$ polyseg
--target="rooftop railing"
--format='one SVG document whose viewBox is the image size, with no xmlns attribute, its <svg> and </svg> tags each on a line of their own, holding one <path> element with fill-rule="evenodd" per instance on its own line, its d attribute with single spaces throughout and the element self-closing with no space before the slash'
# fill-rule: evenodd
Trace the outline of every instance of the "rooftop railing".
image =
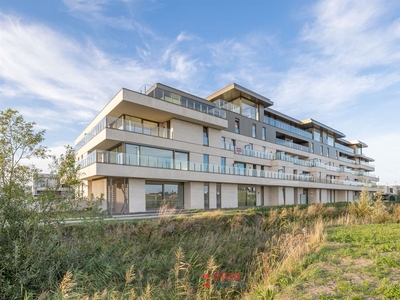
<svg viewBox="0 0 400 300">
<path fill-rule="evenodd" d="M 227 166 L 211 164 L 196 162 L 176 160 L 164 157 L 144 156 L 129 154 L 119 152 L 95 150 L 94 151 L 78 162 L 82 169 L 95 163 L 103 163 L 134 166 L 188 171 L 214 173 L 232 175 L 247 176 L 277 179 L 297 181 L 302 181 L 333 184 L 359 186 L 363 186 L 367 185 L 366 183 L 354 181 L 319 178 L 314 178 L 308 174 L 292 174 L 254 169 L 249 169 L 232 166 Z"/>
<path fill-rule="evenodd" d="M 196 100 L 176 94 L 165 90 L 160 88 L 156 88 L 146 95 L 164 101 L 188 108 L 210 115 L 221 118 L 226 118 L 226 112 L 223 110 L 215 106 L 201 102 L 201 101 Z"/>
<path fill-rule="evenodd" d="M 240 106 L 236 105 L 231 102 L 226 101 L 221 99 L 219 99 L 214 102 L 216 106 L 216 107 L 230 111 L 240 114 L 241 113 Z"/>
</svg>

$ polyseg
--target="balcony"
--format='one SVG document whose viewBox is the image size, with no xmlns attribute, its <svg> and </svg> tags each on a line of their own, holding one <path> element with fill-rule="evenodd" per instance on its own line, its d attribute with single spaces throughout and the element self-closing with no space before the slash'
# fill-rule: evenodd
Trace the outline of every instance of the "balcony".
<svg viewBox="0 0 400 300">
<path fill-rule="evenodd" d="M 264 116 L 264 122 L 275 127 L 286 130 L 287 131 L 303 136 L 307 138 L 312 139 L 312 135 L 311 133 L 293 126 L 287 124 L 277 120 L 271 118 L 266 116 Z"/>
<path fill-rule="evenodd" d="M 249 156 L 257 158 L 261 158 L 270 160 L 274 159 L 275 155 L 271 153 L 269 153 L 258 151 L 253 150 L 239 147 L 233 147 L 234 149 L 234 153 L 237 154 L 247 156 Z"/>
<path fill-rule="evenodd" d="M 356 164 L 358 164 L 372 168 L 376 167 L 373 165 L 375 164 L 372 164 L 368 162 L 362 161 L 360 161 Z"/>
<path fill-rule="evenodd" d="M 97 135 L 105 128 L 109 128 L 126 131 L 149 135 L 157 137 L 166 138 L 171 139 L 171 134 L 170 129 L 161 127 L 148 125 L 149 124 L 135 122 L 121 118 L 117 118 L 109 116 L 105 117 L 98 123 L 76 144 L 75 149 L 78 150 L 82 147 Z"/>
<path fill-rule="evenodd" d="M 288 141 L 277 138 L 276 137 L 276 142 L 277 144 L 292 148 L 303 151 L 308 152 L 309 152 L 309 147 L 298 144 Z"/>
<path fill-rule="evenodd" d="M 211 164 L 196 162 L 175 160 L 170 158 L 162 157 L 143 156 L 109 151 L 96 150 L 94 151 L 78 162 L 81 168 L 84 168 L 96 163 L 101 163 L 122 165 L 146 167 L 162 169 L 166 169 L 186 171 L 214 173 L 228 175 L 249 176 L 254 177 L 276 179 L 295 181 L 311 182 L 327 184 L 349 185 L 356 186 L 372 186 L 361 182 L 343 180 L 316 178 L 307 174 L 290 174 L 279 172 L 265 171 L 261 170 Z"/>
<path fill-rule="evenodd" d="M 345 162 L 352 164 L 356 164 L 357 163 L 353 160 L 349 159 L 348 158 L 339 156 L 339 158 L 338 159 Z"/>
<path fill-rule="evenodd" d="M 349 153 L 354 153 L 354 149 L 351 148 L 338 143 L 335 143 L 335 147 L 338 149 L 342 150 Z"/>
</svg>

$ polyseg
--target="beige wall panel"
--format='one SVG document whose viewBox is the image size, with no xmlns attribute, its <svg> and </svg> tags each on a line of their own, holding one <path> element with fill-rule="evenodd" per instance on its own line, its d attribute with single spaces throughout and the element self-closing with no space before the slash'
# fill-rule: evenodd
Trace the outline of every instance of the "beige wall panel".
<svg viewBox="0 0 400 300">
<path fill-rule="evenodd" d="M 221 187 L 221 207 L 224 208 L 231 208 L 238 207 L 238 189 L 237 184 L 222 184 Z"/>
<path fill-rule="evenodd" d="M 288 205 L 294 205 L 294 188 L 288 187 L 286 187 L 285 190 L 285 204 Z"/>
<path fill-rule="evenodd" d="M 308 194 L 308 203 L 310 204 L 314 204 L 319 203 L 319 194 L 317 189 L 309 189 Z"/>
<path fill-rule="evenodd" d="M 217 148 L 221 148 L 222 143 L 222 139 L 221 130 L 213 129 L 214 128 L 209 128 L 209 146 L 212 147 Z"/>
<path fill-rule="evenodd" d="M 103 197 L 104 201 L 102 203 L 102 209 L 105 210 L 107 209 L 106 201 L 107 195 L 107 183 L 106 179 L 101 179 L 99 180 L 95 180 L 91 182 L 91 187 L 92 193 L 95 198 L 98 198 Z"/>
<path fill-rule="evenodd" d="M 347 202 L 348 200 L 348 195 L 347 191 L 337 191 L 337 202 Z"/>
<path fill-rule="evenodd" d="M 328 194 L 327 189 L 321 189 L 321 203 L 328 203 Z"/>
<path fill-rule="evenodd" d="M 203 126 L 188 122 L 176 119 L 172 119 L 171 122 L 171 127 L 173 131 L 173 138 L 174 140 L 183 141 L 190 143 L 201 145 L 203 145 Z"/>
<path fill-rule="evenodd" d="M 202 182 L 185 182 L 184 187 L 184 195 L 185 209 L 204 209 L 204 183 Z"/>
<path fill-rule="evenodd" d="M 281 201 L 280 202 L 279 193 L 279 187 L 275 186 L 271 186 L 269 189 L 269 201 L 268 205 L 270 206 L 279 205 L 283 204 L 283 200 Z"/>
<path fill-rule="evenodd" d="M 136 179 L 130 178 L 129 181 L 129 212 L 142 212 L 146 211 L 145 196 L 145 180 L 143 179 Z"/>
<path fill-rule="evenodd" d="M 264 187 L 261 186 L 256 186 L 256 206 L 261 206 L 262 201 L 261 197 L 262 197 L 261 189 Z"/>
</svg>

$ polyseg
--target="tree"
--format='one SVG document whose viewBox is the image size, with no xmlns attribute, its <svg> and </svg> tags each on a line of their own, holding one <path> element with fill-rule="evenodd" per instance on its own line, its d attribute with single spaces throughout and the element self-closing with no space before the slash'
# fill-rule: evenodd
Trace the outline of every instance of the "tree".
<svg viewBox="0 0 400 300">
<path fill-rule="evenodd" d="M 23 163 L 32 158 L 47 158 L 47 149 L 41 145 L 44 139 L 45 130 L 34 132 L 34 122 L 26 122 L 22 116 L 16 110 L 8 109 L 5 111 L 0 111 L 0 192 L 9 199 L 19 199 L 23 198 L 26 185 L 30 182 L 35 171 L 34 166 L 29 166 Z"/>
<path fill-rule="evenodd" d="M 49 212 L 53 213 L 59 213 L 76 209 L 79 203 L 85 201 L 85 199 L 80 191 L 81 181 L 79 178 L 79 172 L 80 168 L 75 159 L 75 151 L 71 146 L 67 145 L 65 147 L 65 154 L 61 154 L 59 157 L 51 156 L 52 160 L 51 164 L 49 164 L 50 170 L 50 174 L 47 178 L 50 182 L 45 191 L 40 194 L 36 199 L 33 199 L 33 204 L 38 204 L 38 206 L 33 206 L 38 208 L 43 213 Z M 40 176 L 38 173 L 36 176 Z"/>
<path fill-rule="evenodd" d="M 48 290 L 58 282 L 71 266 L 68 256 L 62 253 L 68 253 L 69 242 L 64 240 L 65 228 L 58 212 L 64 212 L 74 208 L 79 201 L 84 200 L 75 192 L 80 184 L 79 175 L 79 168 L 75 162 L 75 154 L 72 147 L 67 146 L 65 154 L 58 157 L 52 156 L 51 172 L 50 176 L 55 179 L 55 184 L 38 197 L 34 197 L 27 187 L 38 170 L 32 165 L 27 165 L 29 158 L 48 158 L 47 149 L 41 145 L 44 139 L 44 131 L 34 131 L 35 122 L 26 122 L 22 116 L 15 110 L 0 111 L 0 259 L 0 299 L 12 299 L 35 298 L 43 291 Z M 62 185 L 65 193 L 57 193 Z"/>
</svg>

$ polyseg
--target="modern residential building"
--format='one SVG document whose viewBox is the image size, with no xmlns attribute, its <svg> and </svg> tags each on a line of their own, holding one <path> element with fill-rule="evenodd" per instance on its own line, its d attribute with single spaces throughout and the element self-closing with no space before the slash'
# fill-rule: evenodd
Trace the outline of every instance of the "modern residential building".
<svg viewBox="0 0 400 300">
<path fill-rule="evenodd" d="M 366 144 L 360 141 L 347 141 L 343 133 L 313 119 L 301 121 L 272 109 L 273 101 L 237 84 L 231 84 L 204 99 L 162 84 L 158 83 L 137 93 L 123 87 L 76 139 L 77 158 L 81 166 L 81 177 L 86 184 L 86 194 L 105 198 L 103 208 L 112 213 L 129 213 L 156 210 L 163 202 L 184 209 L 209 209 L 327 202 L 351 201 L 357 198 L 363 187 L 375 193 L 378 177 L 374 175 L 373 159 L 365 155 Z"/>
</svg>

